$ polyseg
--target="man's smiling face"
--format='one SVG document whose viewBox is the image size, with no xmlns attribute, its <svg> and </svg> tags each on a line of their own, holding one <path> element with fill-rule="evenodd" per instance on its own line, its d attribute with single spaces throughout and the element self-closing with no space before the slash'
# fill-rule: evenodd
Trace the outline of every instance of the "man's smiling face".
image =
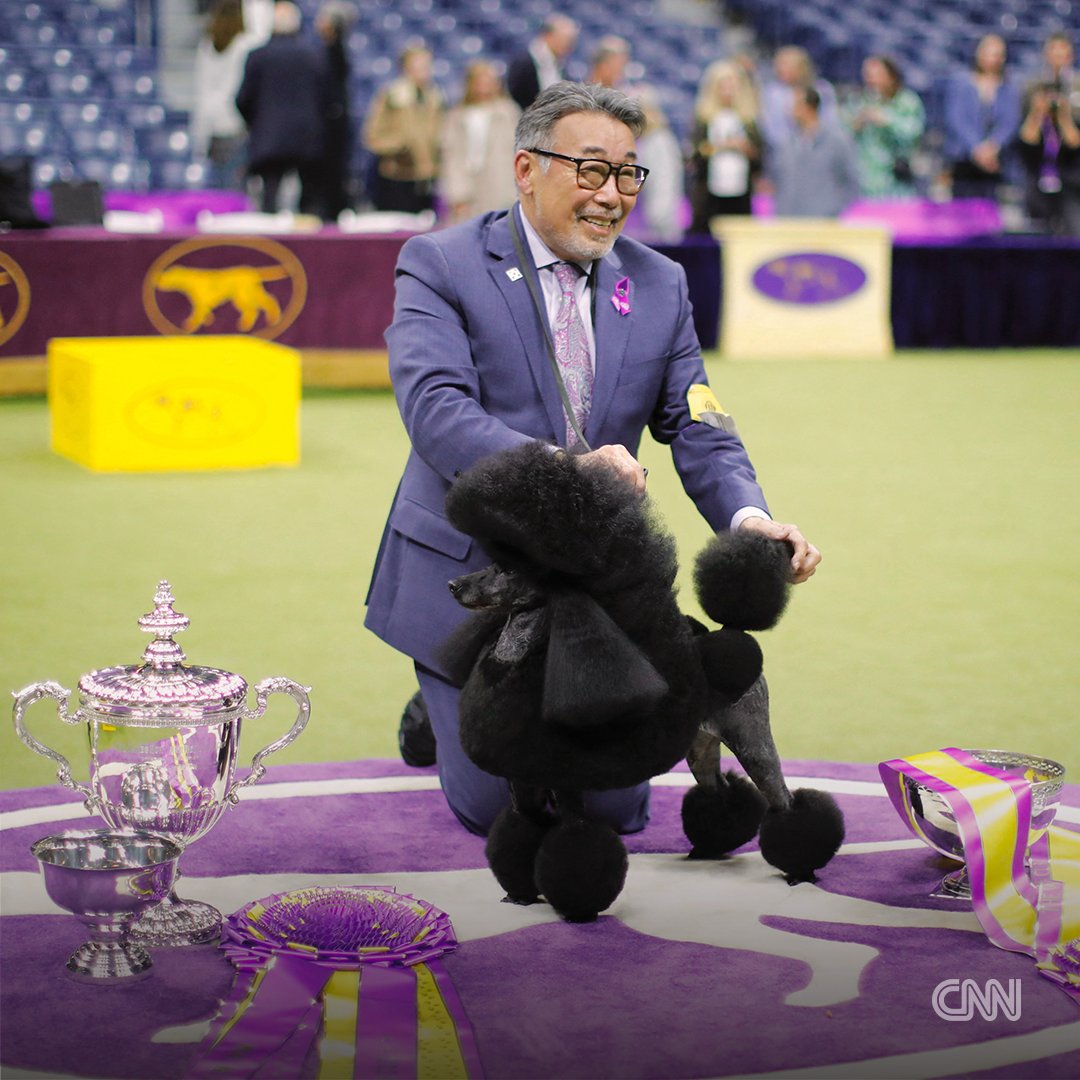
<svg viewBox="0 0 1080 1080">
<path fill-rule="evenodd" d="M 520 150 L 515 157 L 515 171 L 524 213 L 541 238 L 560 259 L 577 262 L 600 259 L 610 251 L 636 201 L 637 195 L 623 195 L 617 189 L 613 174 L 598 191 L 578 187 L 576 167 L 573 163 Z M 637 163 L 634 137 L 626 125 L 605 113 L 582 112 L 566 115 L 554 125 L 550 151 L 579 158 L 593 158 L 616 163 Z"/>
</svg>

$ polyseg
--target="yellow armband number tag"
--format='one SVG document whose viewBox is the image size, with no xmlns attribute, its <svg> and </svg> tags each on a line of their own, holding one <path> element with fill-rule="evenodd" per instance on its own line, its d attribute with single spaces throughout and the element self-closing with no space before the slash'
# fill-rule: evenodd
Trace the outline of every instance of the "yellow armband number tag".
<svg viewBox="0 0 1080 1080">
<path fill-rule="evenodd" d="M 692 420 L 735 433 L 736 429 L 732 417 L 723 409 L 708 384 L 692 384 L 688 391 L 687 402 Z"/>
</svg>

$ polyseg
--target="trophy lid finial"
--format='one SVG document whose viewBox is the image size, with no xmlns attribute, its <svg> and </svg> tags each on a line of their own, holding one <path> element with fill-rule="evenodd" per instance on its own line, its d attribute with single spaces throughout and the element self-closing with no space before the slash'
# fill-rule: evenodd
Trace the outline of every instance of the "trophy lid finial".
<svg viewBox="0 0 1080 1080">
<path fill-rule="evenodd" d="M 159 670 L 169 670 L 180 666 L 186 657 L 181 647 L 172 640 L 174 634 L 184 631 L 190 624 L 189 618 L 173 609 L 174 598 L 168 580 L 160 580 L 153 601 L 155 606 L 153 611 L 139 618 L 138 623 L 142 631 L 156 635 L 143 654 L 143 661 Z"/>
</svg>

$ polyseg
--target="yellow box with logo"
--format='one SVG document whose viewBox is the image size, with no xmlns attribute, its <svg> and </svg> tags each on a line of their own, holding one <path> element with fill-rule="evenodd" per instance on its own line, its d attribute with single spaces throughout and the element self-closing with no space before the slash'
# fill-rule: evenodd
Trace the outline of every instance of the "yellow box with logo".
<svg viewBox="0 0 1080 1080">
<path fill-rule="evenodd" d="M 295 465 L 299 463 L 301 375 L 300 355 L 295 349 L 249 336 L 210 336 L 57 338 L 48 342 L 48 392 L 52 450 L 97 472 L 151 472 L 237 469 Z"/>
</svg>

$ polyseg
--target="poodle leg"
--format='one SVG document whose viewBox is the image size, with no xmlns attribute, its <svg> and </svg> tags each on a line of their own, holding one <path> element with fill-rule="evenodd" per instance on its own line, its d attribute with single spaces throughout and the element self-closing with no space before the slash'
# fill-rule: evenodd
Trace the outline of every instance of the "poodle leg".
<svg viewBox="0 0 1080 1080">
<path fill-rule="evenodd" d="M 780 760 L 771 731 L 768 686 L 762 675 L 737 701 L 721 710 L 711 719 L 709 725 L 733 753 L 749 777 L 765 797 L 771 808 L 785 809 L 790 805 L 791 795 L 784 780 Z"/>
<path fill-rule="evenodd" d="M 767 806 L 766 800 L 752 783 L 735 772 L 722 773 L 717 770 L 709 784 L 698 784 L 687 791 L 682 804 L 682 822 L 684 833 L 693 845 L 689 857 L 693 859 L 718 859 L 753 839 L 757 833 Z"/>
<path fill-rule="evenodd" d="M 556 791 L 555 797 L 560 816 L 558 823 L 544 837 L 536 857 L 535 878 L 541 892 L 556 911 L 569 922 L 589 922 L 613 903 L 622 890 L 628 867 L 628 857 L 622 841 L 609 825 L 585 818 L 581 793 L 577 791 Z"/>
<path fill-rule="evenodd" d="M 510 786 L 512 805 L 502 810 L 489 831 L 485 851 L 491 869 L 497 881 L 506 891 L 504 902 L 526 905 L 538 902 L 539 892 L 534 875 L 534 866 L 541 843 L 554 820 L 546 809 L 548 793 L 540 788 L 511 781 Z"/>
<path fill-rule="evenodd" d="M 816 880 L 815 871 L 826 865 L 839 849 L 844 837 L 844 816 L 830 794 L 812 789 L 801 789 L 792 796 L 784 780 L 769 721 L 768 687 L 762 676 L 741 699 L 721 712 L 715 720 L 719 733 L 768 802 L 769 808 L 761 823 L 760 844 L 763 858 L 784 873 L 790 884 Z"/>
</svg>

